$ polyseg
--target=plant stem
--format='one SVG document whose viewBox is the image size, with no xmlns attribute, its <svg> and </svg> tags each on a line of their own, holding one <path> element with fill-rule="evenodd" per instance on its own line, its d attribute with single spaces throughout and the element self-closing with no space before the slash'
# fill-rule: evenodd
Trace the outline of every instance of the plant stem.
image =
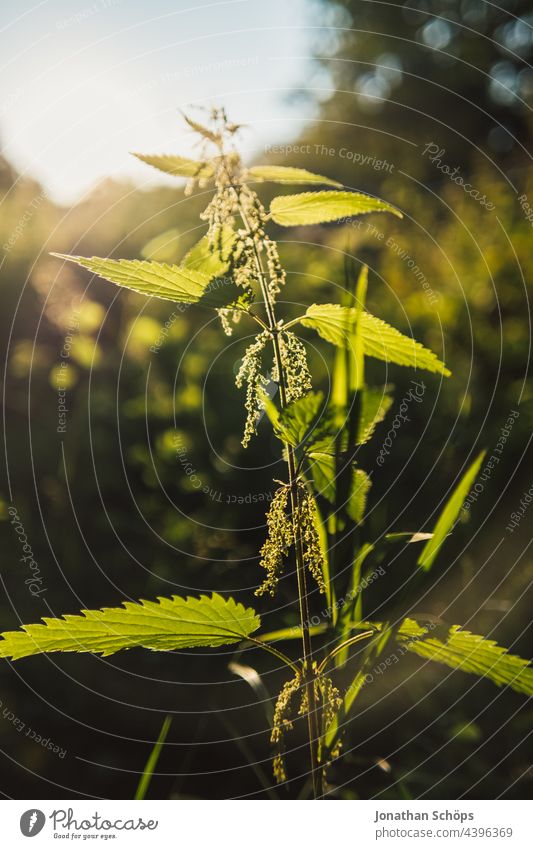
<svg viewBox="0 0 533 849">
<path fill-rule="evenodd" d="M 351 638 L 347 639 L 338 645 L 327 656 L 322 662 L 318 668 L 318 673 L 322 675 L 328 663 L 340 652 L 354 644 L 362 640 L 375 635 L 377 633 L 375 629 L 366 631 Z"/>
<path fill-rule="evenodd" d="M 269 644 L 260 639 L 249 636 L 246 640 L 262 648 L 290 667 L 295 673 L 299 673 L 299 667 L 293 662 L 286 655 Z"/>
<path fill-rule="evenodd" d="M 292 522 L 293 522 L 300 619 L 302 628 L 303 670 L 308 708 L 307 717 L 312 781 L 314 798 L 318 797 L 321 783 L 319 772 L 318 749 L 319 740 L 318 707 L 315 690 L 315 674 L 313 670 L 311 638 L 310 637 L 308 594 L 302 542 L 298 520 L 299 510 L 299 498 L 295 454 L 292 446 L 286 445 Z M 268 328 L 272 336 L 272 341 L 279 382 L 280 402 L 282 409 L 288 402 L 284 371 L 279 340 L 279 330 L 276 319 L 274 302 L 267 285 L 261 256 L 254 242 L 253 248 L 256 267 L 268 321 Z M 239 201 L 239 211 L 244 225 L 249 233 L 251 229 L 244 210 Z"/>
</svg>

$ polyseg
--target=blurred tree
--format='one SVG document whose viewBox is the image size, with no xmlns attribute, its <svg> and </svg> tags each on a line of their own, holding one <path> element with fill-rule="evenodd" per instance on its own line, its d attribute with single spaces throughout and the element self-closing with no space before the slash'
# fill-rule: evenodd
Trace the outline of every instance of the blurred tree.
<svg viewBox="0 0 533 849">
<path fill-rule="evenodd" d="M 484 0 L 416 0 L 384 2 L 377 0 L 321 0 L 321 11 L 328 24 L 320 35 L 316 53 L 321 69 L 313 81 L 322 100 L 320 126 L 311 138 L 317 143 L 372 153 L 379 159 L 388 156 L 419 175 L 428 169 L 420 155 L 420 146 L 433 141 L 446 151 L 447 159 L 467 171 L 480 150 L 513 170 L 527 159 L 527 142 L 531 129 L 531 105 L 533 101 L 533 14 L 529 0 L 511 0 L 502 7 Z M 328 87 L 335 93 L 328 97 Z M 320 94 L 321 82 L 326 90 Z"/>
</svg>

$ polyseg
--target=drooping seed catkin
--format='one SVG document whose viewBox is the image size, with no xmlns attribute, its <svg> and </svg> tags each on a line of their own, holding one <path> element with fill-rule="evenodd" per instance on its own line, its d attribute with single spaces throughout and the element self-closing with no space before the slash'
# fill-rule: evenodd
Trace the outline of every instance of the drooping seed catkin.
<svg viewBox="0 0 533 849">
<path fill-rule="evenodd" d="M 275 706 L 271 736 L 271 743 L 275 748 L 275 755 L 273 761 L 273 771 L 277 782 L 281 783 L 287 779 L 285 764 L 284 752 L 285 748 L 284 743 L 285 734 L 293 729 L 293 723 L 291 717 L 293 697 L 302 689 L 302 680 L 301 676 L 298 672 L 294 678 L 284 684 L 279 695 Z"/>
<path fill-rule="evenodd" d="M 266 572 L 266 577 L 263 583 L 256 591 L 256 595 L 261 595 L 267 592 L 273 597 L 283 570 L 284 562 L 288 555 L 289 549 L 293 542 L 293 528 L 287 512 L 288 507 L 289 491 L 288 486 L 283 486 L 276 491 L 267 514 L 267 537 L 260 553 L 261 558 L 260 565 Z"/>
<path fill-rule="evenodd" d="M 307 688 L 302 674 L 298 672 L 292 679 L 285 683 L 278 697 L 275 708 L 271 736 L 271 742 L 275 749 L 273 764 L 274 776 L 279 784 L 287 779 L 285 765 L 285 738 L 287 733 L 293 730 L 293 719 L 295 715 L 305 717 L 309 709 Z M 323 674 L 319 674 L 317 662 L 312 663 L 314 695 L 317 703 L 320 707 L 319 714 L 321 734 L 325 733 L 341 707 L 342 701 L 339 691 L 333 684 L 331 678 Z M 299 704 L 296 712 L 294 702 L 299 693 Z"/>
<path fill-rule="evenodd" d="M 286 392 L 288 403 L 304 396 L 312 387 L 312 383 L 308 365 L 305 347 L 295 334 L 290 331 L 283 331 L 279 335 L 281 362 L 283 368 Z M 276 362 L 272 370 L 272 379 L 279 383 L 279 374 Z"/>
<path fill-rule="evenodd" d="M 263 408 L 263 404 L 260 394 L 260 389 L 268 384 L 268 380 L 262 373 L 262 352 L 271 335 L 266 329 L 256 337 L 254 342 L 246 350 L 235 381 L 237 388 L 241 388 L 246 382 L 246 396 L 245 407 L 247 415 L 242 443 L 243 447 L 247 446 L 251 438 L 256 432 L 257 425 Z"/>
<path fill-rule="evenodd" d="M 318 585 L 320 592 L 325 592 L 324 573 L 325 564 L 316 523 L 318 519 L 314 500 L 304 484 L 300 481 L 296 483 L 297 489 L 296 507 L 292 516 L 290 515 L 289 504 L 290 488 L 286 485 L 277 490 L 271 503 L 267 516 L 267 538 L 261 550 L 260 566 L 265 569 L 267 575 L 263 583 L 256 591 L 257 596 L 267 592 L 273 596 L 275 592 L 291 547 L 298 537 L 301 541 L 303 562 Z"/>
<path fill-rule="evenodd" d="M 300 484 L 298 488 L 298 506 L 295 518 L 295 528 L 299 530 L 301 540 L 304 563 L 317 584 L 321 593 L 325 593 L 324 568 L 325 564 L 316 523 L 318 519 L 313 497 L 304 485 Z"/>
</svg>

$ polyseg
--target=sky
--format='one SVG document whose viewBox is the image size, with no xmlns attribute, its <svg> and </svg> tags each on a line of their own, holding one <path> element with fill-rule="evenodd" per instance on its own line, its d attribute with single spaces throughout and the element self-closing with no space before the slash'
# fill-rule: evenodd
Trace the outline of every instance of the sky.
<svg viewBox="0 0 533 849">
<path fill-rule="evenodd" d="M 268 143 L 291 139 L 314 114 L 312 104 L 291 102 L 290 93 L 300 86 L 313 86 L 313 66 L 309 58 L 317 31 L 316 5 L 310 0 L 224 0 L 220 2 L 180 0 L 2 0 L 0 30 L 0 139 L 3 155 L 21 171 L 40 180 L 46 192 L 56 201 L 70 203 L 80 198 L 104 177 L 133 178 L 141 184 L 166 177 L 147 177 L 147 169 L 130 156 L 128 152 L 192 154 L 192 138 L 180 119 L 179 111 L 192 105 L 225 105 L 232 120 L 249 124 L 245 154 L 250 158 Z M 201 121 L 201 112 L 190 112 Z"/>
</svg>

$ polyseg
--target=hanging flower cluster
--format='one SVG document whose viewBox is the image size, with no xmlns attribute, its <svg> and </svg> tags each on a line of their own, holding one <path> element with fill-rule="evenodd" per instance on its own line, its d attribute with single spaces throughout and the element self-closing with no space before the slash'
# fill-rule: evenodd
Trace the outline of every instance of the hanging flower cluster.
<svg viewBox="0 0 533 849">
<path fill-rule="evenodd" d="M 287 402 L 294 401 L 304 396 L 312 387 L 311 375 L 309 369 L 304 345 L 292 331 L 282 331 L 279 335 L 279 345 L 286 386 Z M 272 379 L 279 383 L 279 376 L 276 362 L 272 370 Z"/>
<path fill-rule="evenodd" d="M 247 176 L 240 157 L 231 140 L 236 127 L 228 124 L 224 111 L 215 109 L 210 117 L 213 130 L 203 127 L 188 119 L 190 125 L 203 135 L 203 144 L 214 143 L 221 153 L 209 161 L 214 170 L 215 190 L 211 201 L 200 216 L 208 225 L 208 249 L 220 259 L 221 266 L 243 293 L 244 300 L 253 300 L 253 285 L 264 287 L 272 304 L 285 282 L 285 272 L 280 261 L 277 245 L 268 235 L 265 229 L 268 216 L 259 198 L 247 182 Z M 256 426 L 263 407 L 260 389 L 269 382 L 261 371 L 261 354 L 265 344 L 265 333 L 261 333 L 246 351 L 236 382 L 239 388 L 246 384 L 246 401 L 247 419 L 242 443 L 245 448 L 256 431 Z M 270 328 L 278 333 L 280 352 L 288 401 L 302 397 L 312 386 L 304 346 L 292 332 Z M 218 313 L 224 332 L 230 337 L 242 311 L 231 306 L 219 308 Z M 279 383 L 278 367 L 274 363 L 272 379 Z M 224 144 L 229 138 L 230 149 L 224 151 Z M 190 184 L 195 184 L 196 176 Z"/>
<path fill-rule="evenodd" d="M 262 351 L 273 335 L 266 329 L 257 336 L 254 342 L 246 349 L 236 380 L 236 386 L 241 389 L 245 382 L 247 387 L 245 407 L 248 413 L 242 445 L 246 448 L 251 438 L 256 433 L 256 427 L 264 407 L 261 391 L 270 381 L 262 372 Z M 279 346 L 284 374 L 287 402 L 293 401 L 304 396 L 312 387 L 311 377 L 308 366 L 305 349 L 300 341 L 291 331 L 279 333 Z M 241 313 L 226 309 L 219 309 L 219 315 L 226 333 L 231 336 L 232 328 L 229 321 L 233 311 L 233 323 L 239 319 Z M 279 374 L 276 361 L 274 358 L 271 373 L 271 380 L 278 384 Z"/>
<path fill-rule="evenodd" d="M 313 497 L 302 482 L 297 483 L 297 503 L 291 518 L 289 507 L 290 488 L 285 484 L 276 491 L 267 514 L 267 538 L 261 550 L 260 566 L 266 571 L 266 577 L 263 583 L 256 591 L 256 595 L 261 595 L 267 592 L 274 596 L 288 553 L 295 540 L 295 533 L 299 534 L 301 543 L 304 563 L 319 587 L 320 592 L 325 592 L 323 573 L 324 567 L 324 557 L 321 549 L 319 536 L 315 525 L 316 511 Z"/>
<path fill-rule="evenodd" d="M 317 516 L 315 503 L 313 497 L 305 486 L 301 485 L 299 489 L 297 513 L 294 518 L 295 526 L 299 527 L 302 543 L 304 563 L 317 584 L 320 592 L 325 594 L 324 571 L 324 556 L 321 549 L 320 540 L 317 528 Z"/>
<path fill-rule="evenodd" d="M 201 215 L 202 219 L 208 222 L 208 242 L 210 250 L 218 255 L 226 265 L 235 283 L 251 296 L 253 283 L 259 283 L 259 274 L 264 275 L 270 298 L 275 299 L 285 281 L 285 272 L 280 262 L 277 245 L 267 234 L 265 228 L 267 214 L 258 196 L 245 182 L 245 174 L 240 156 L 235 149 L 222 153 L 222 139 L 229 129 L 224 116 L 214 115 L 213 119 L 221 124 L 221 131 L 209 140 L 219 143 L 221 154 L 212 161 L 215 171 L 215 191 L 212 199 Z M 232 320 L 238 311 L 228 309 L 218 310 L 226 333 L 231 334 L 231 325 L 228 314 L 233 312 Z M 266 271 L 262 270 L 262 254 L 266 257 Z M 196 185 L 196 177 L 190 183 Z"/>
<path fill-rule="evenodd" d="M 256 337 L 254 342 L 247 348 L 235 380 L 237 388 L 241 388 L 246 382 L 246 395 L 245 408 L 247 412 L 247 418 L 242 443 L 243 447 L 247 446 L 251 438 L 256 432 L 257 425 L 260 418 L 263 407 L 260 395 L 260 390 L 267 385 L 269 381 L 262 373 L 262 352 L 271 337 L 269 331 L 265 330 Z"/>
<path fill-rule="evenodd" d="M 298 672 L 294 678 L 284 684 L 277 699 L 273 719 L 273 723 L 270 741 L 275 748 L 275 753 L 273 761 L 273 770 L 275 779 L 279 783 L 286 781 L 287 777 L 285 765 L 284 751 L 285 734 L 293 729 L 293 709 L 292 705 L 294 697 L 302 690 L 302 675 Z"/>
<path fill-rule="evenodd" d="M 289 490 L 288 486 L 282 486 L 275 493 L 267 514 L 267 538 L 260 552 L 261 559 L 260 565 L 266 572 L 266 577 L 263 583 L 256 591 L 256 595 L 261 595 L 267 592 L 273 597 L 283 570 L 284 563 L 288 555 L 289 550 L 294 540 L 294 530 L 288 514 Z"/>
<path fill-rule="evenodd" d="M 295 716 L 305 716 L 308 712 L 308 696 L 302 673 L 298 672 L 292 679 L 285 683 L 277 699 L 273 719 L 273 724 L 270 741 L 275 748 L 275 753 L 273 761 L 273 770 L 276 781 L 281 783 L 287 780 L 285 761 L 285 738 L 287 733 L 293 730 L 293 723 Z M 317 664 L 313 662 L 313 686 L 317 703 L 321 705 L 321 714 L 320 718 L 323 734 L 335 717 L 342 704 L 342 699 L 338 690 L 329 677 L 319 673 Z M 299 696 L 298 710 L 295 715 L 294 701 Z"/>
</svg>

